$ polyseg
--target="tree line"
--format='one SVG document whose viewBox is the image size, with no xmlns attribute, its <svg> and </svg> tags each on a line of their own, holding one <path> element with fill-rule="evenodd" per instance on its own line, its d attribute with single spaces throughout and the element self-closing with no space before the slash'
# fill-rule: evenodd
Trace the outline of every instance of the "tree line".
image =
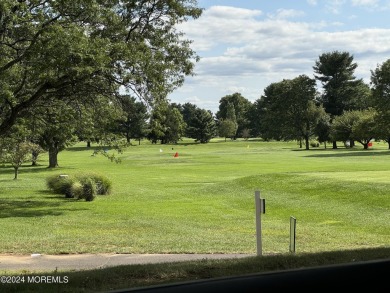
<svg viewBox="0 0 390 293">
<path fill-rule="evenodd" d="M 306 149 L 310 149 L 310 141 L 314 140 L 325 145 L 331 142 L 332 148 L 337 149 L 337 141 L 343 142 L 348 146 L 353 148 L 358 141 L 366 150 L 373 139 L 388 141 L 390 149 L 390 133 L 389 129 L 390 121 L 390 59 L 381 64 L 371 71 L 371 80 L 368 85 L 361 79 L 355 77 L 354 72 L 358 66 L 350 52 L 332 51 L 320 55 L 313 66 L 314 73 L 312 78 L 306 75 L 300 75 L 292 79 L 286 79 L 272 83 L 265 88 L 262 96 L 252 103 L 240 94 L 236 93 L 222 97 L 219 102 L 219 109 L 215 114 L 191 104 L 178 105 L 173 103 L 169 107 L 178 109 L 184 119 L 177 119 L 177 125 L 183 125 L 173 131 L 178 135 L 167 141 L 173 143 L 177 142 L 181 135 L 192 138 L 199 142 L 204 143 L 217 136 L 231 139 L 256 137 L 268 140 L 296 140 L 302 143 Z M 167 126 L 165 130 L 173 129 Z M 158 120 L 159 114 L 154 118 Z"/>
<path fill-rule="evenodd" d="M 260 137 L 266 140 L 296 140 L 304 144 L 305 148 L 310 149 L 310 140 L 315 140 L 326 145 L 327 141 L 332 144 L 332 148 L 337 149 L 337 141 L 342 141 L 352 148 L 358 141 L 366 150 L 373 139 L 388 141 L 390 149 L 390 134 L 389 130 L 390 120 L 390 59 L 378 65 L 371 73 L 371 83 L 367 84 L 361 79 L 357 79 L 354 74 L 357 64 L 350 52 L 332 51 L 320 55 L 313 66 L 314 73 L 312 78 L 306 75 L 300 75 L 292 79 L 286 79 L 272 83 L 265 88 L 262 96 L 252 103 L 239 93 L 225 96 L 220 101 L 219 110 L 215 115 L 220 136 L 229 137 L 233 139 L 237 137 Z M 225 127 L 224 123 L 231 124 L 231 127 Z"/>
</svg>

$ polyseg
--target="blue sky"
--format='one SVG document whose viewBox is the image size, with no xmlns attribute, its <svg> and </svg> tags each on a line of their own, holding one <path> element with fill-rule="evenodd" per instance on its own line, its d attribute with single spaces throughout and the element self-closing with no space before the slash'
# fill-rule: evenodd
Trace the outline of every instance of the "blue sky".
<svg viewBox="0 0 390 293">
<path fill-rule="evenodd" d="M 195 67 L 195 76 L 186 78 L 184 85 L 168 96 L 171 102 L 182 103 L 190 102 L 202 108 L 210 110 L 214 113 L 218 110 L 219 100 L 224 96 L 238 92 L 252 102 L 260 98 L 265 87 L 274 82 L 297 77 L 303 73 L 313 78 L 313 67 L 320 54 L 337 50 L 350 52 L 358 66 L 355 72 L 356 78 L 362 78 L 369 84 L 371 72 L 378 65 L 390 59 L 390 0 L 240 0 L 198 0 L 198 6 L 204 8 L 202 16 L 196 20 L 192 20 L 180 25 L 179 29 L 185 33 L 187 39 L 193 40 L 192 47 L 201 58 Z"/>
</svg>

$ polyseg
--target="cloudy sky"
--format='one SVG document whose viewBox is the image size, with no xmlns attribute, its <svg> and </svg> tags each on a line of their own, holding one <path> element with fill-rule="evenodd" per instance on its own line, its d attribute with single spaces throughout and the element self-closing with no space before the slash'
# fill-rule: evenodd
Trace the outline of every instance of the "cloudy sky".
<svg viewBox="0 0 390 293">
<path fill-rule="evenodd" d="M 261 97 L 265 88 L 271 83 L 296 77 L 301 74 L 313 77 L 313 66 L 321 53 L 336 51 L 346 51 L 353 55 L 358 67 L 355 72 L 356 78 L 362 78 L 369 83 L 371 71 L 390 57 L 390 0 L 198 0 L 199 6 L 205 9 L 200 19 L 188 21 L 179 27 L 193 42 L 192 46 L 201 59 L 195 66 L 195 76 L 186 78 L 185 84 L 168 97 L 173 103 L 184 103 L 189 102 L 215 113 L 218 109 L 220 98 L 238 92 L 252 102 Z"/>
</svg>

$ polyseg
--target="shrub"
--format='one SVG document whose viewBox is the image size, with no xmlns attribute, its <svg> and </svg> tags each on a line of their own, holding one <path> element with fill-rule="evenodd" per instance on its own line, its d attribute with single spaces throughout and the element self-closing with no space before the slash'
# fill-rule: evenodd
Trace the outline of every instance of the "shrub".
<svg viewBox="0 0 390 293">
<path fill-rule="evenodd" d="M 106 177 L 102 175 L 98 174 L 94 174 L 91 177 L 94 181 L 96 185 L 96 190 L 98 195 L 106 195 L 111 193 L 112 188 L 112 184 L 110 180 Z"/>
<path fill-rule="evenodd" d="M 96 188 L 96 193 L 99 195 L 106 195 L 111 193 L 112 185 L 111 181 L 105 176 L 100 174 L 94 173 L 84 173 L 78 176 L 80 181 L 84 181 L 88 179 L 90 179 L 93 181 Z"/>
<path fill-rule="evenodd" d="M 86 201 L 93 201 L 96 195 L 96 184 L 92 178 L 84 178 L 81 183 L 82 187 L 82 194 L 80 198 L 85 198 Z"/>
<path fill-rule="evenodd" d="M 72 176 L 66 175 L 52 175 L 46 179 L 47 187 L 54 192 L 58 194 L 64 194 L 68 198 L 86 199 L 88 201 L 92 201 L 98 195 L 106 195 L 111 193 L 112 188 L 112 184 L 110 180 L 106 177 L 100 174 L 92 173 L 83 173 L 81 174 L 76 174 Z"/>
<path fill-rule="evenodd" d="M 71 187 L 71 194 L 72 194 L 74 198 L 80 199 L 83 198 L 83 188 L 82 184 L 78 181 L 76 182 L 74 182 Z"/>
<path fill-rule="evenodd" d="M 310 144 L 311 147 L 319 147 L 319 142 L 315 141 L 311 141 Z"/>
<path fill-rule="evenodd" d="M 53 175 L 49 177 L 48 177 L 46 181 L 47 187 L 54 192 L 58 194 L 64 194 L 66 198 L 70 198 L 74 197 L 72 194 L 71 189 L 72 185 L 75 181 L 75 178 L 74 178 L 70 176 Z"/>
</svg>

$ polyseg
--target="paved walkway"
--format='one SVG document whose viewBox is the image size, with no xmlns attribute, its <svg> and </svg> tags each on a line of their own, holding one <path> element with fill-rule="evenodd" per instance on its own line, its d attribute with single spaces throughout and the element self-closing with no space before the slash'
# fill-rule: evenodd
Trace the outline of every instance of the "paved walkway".
<svg viewBox="0 0 390 293">
<path fill-rule="evenodd" d="M 0 271 L 16 271 L 20 270 L 35 271 L 44 271 L 48 272 L 56 270 L 79 270 L 96 269 L 122 265 L 143 264 L 154 263 L 173 262 L 193 260 L 214 259 L 240 258 L 244 257 L 255 256 L 250 254 L 88 254 L 66 255 L 44 255 L 36 254 L 20 256 L 20 255 L 0 255 Z"/>
</svg>

